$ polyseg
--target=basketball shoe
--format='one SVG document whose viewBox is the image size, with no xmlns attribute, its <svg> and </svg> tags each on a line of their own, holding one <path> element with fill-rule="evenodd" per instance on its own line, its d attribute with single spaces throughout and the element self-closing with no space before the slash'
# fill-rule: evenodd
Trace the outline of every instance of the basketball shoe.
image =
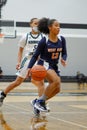
<svg viewBox="0 0 87 130">
<path fill-rule="evenodd" d="M 0 91 L 0 108 L 3 104 L 3 101 L 6 96 L 3 91 Z"/>
<path fill-rule="evenodd" d="M 34 105 L 34 107 L 40 111 L 44 112 L 48 112 L 46 105 L 44 100 L 42 100 L 38 99 L 38 101 L 37 99 Z"/>
<path fill-rule="evenodd" d="M 40 116 L 40 111 L 34 107 L 35 104 L 37 99 L 33 100 L 32 99 L 31 103 L 33 107 L 33 110 L 35 117 L 39 118 Z"/>
<path fill-rule="evenodd" d="M 45 103 L 47 110 L 47 112 L 51 112 L 50 111 L 49 103 L 47 101 L 46 104 Z M 31 101 L 32 106 L 34 107 L 34 103 L 35 104 L 37 99 L 35 99 Z"/>
</svg>

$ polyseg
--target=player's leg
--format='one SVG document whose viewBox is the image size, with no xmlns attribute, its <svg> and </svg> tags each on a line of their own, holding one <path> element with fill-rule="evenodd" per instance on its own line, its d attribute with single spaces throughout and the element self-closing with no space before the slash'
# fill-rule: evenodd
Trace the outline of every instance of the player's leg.
<svg viewBox="0 0 87 130">
<path fill-rule="evenodd" d="M 61 81 L 60 77 L 56 74 L 54 70 L 49 69 L 47 75 L 46 79 L 47 79 L 49 83 L 44 93 L 45 94 L 47 98 L 45 99 L 47 100 L 53 97 L 58 93 L 60 92 L 60 85 Z"/>
<path fill-rule="evenodd" d="M 43 111 L 48 111 L 45 104 L 45 101 L 51 98 L 56 95 L 56 94 L 60 92 L 60 78 L 56 73 L 54 70 L 49 69 L 47 72 L 47 76 L 46 77 L 49 83 L 44 92 L 42 96 L 36 101 L 35 106 L 38 110 Z"/>
<path fill-rule="evenodd" d="M 38 81 L 37 81 L 33 79 L 31 79 L 31 81 L 38 89 L 38 93 L 39 97 L 42 95 L 45 89 L 45 85 L 44 80 Z"/>
<path fill-rule="evenodd" d="M 27 68 L 29 61 L 28 59 L 26 60 L 23 59 L 21 65 L 20 64 L 20 69 L 18 70 L 16 74 L 17 75 L 17 79 L 16 77 L 15 81 L 11 82 L 6 88 L 3 92 L 6 96 L 11 90 L 12 90 L 18 86 L 25 80 L 27 72 Z M 26 58 L 26 57 L 25 56 L 25 58 Z M 25 62 L 24 63 L 24 61 L 25 61 Z"/>
<path fill-rule="evenodd" d="M 14 81 L 10 84 L 9 84 L 5 90 L 0 92 L 0 107 L 3 103 L 3 101 L 7 94 L 12 90 L 18 86 L 25 80 L 27 73 L 27 68 L 29 61 L 29 59 L 25 57 L 22 61 L 20 67 L 20 68 L 17 72 L 16 74 L 17 76 L 16 80 Z"/>
<path fill-rule="evenodd" d="M 31 81 L 38 89 L 38 95 L 39 97 L 42 96 L 43 92 L 44 93 L 46 85 L 45 87 L 45 85 L 44 80 L 40 81 L 37 81 L 33 79 L 31 79 Z M 38 117 L 40 116 L 40 111 L 34 107 L 35 104 L 37 99 L 35 99 L 31 101 L 31 103 L 33 106 L 33 111 L 35 116 Z M 48 103 L 46 101 L 46 106 L 48 111 L 50 111 L 50 109 Z"/>
<path fill-rule="evenodd" d="M 15 81 L 14 81 L 8 85 L 6 89 L 5 88 L 4 92 L 6 95 L 12 90 L 21 84 L 24 80 L 24 78 L 18 76 Z"/>
<path fill-rule="evenodd" d="M 3 102 L 4 99 L 9 92 L 21 84 L 24 80 L 25 79 L 18 76 L 16 79 L 16 80 L 9 84 L 5 90 L 0 92 L 0 106 L 2 106 Z"/>
</svg>

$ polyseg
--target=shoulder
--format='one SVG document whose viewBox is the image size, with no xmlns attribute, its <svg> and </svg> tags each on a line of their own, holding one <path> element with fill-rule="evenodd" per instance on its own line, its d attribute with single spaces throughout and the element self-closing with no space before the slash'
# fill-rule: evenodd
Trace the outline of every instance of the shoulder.
<svg viewBox="0 0 87 130">
<path fill-rule="evenodd" d="M 26 44 L 27 39 L 26 41 L 28 33 L 27 35 L 27 33 L 23 35 L 22 35 L 19 41 L 18 45 L 19 47 L 23 47 L 24 48 Z"/>
<path fill-rule="evenodd" d="M 46 42 L 46 37 L 44 35 L 40 41 L 41 43 Z"/>
<path fill-rule="evenodd" d="M 23 34 L 20 39 L 19 42 L 26 41 L 26 36 L 27 38 L 28 33 L 24 34 Z"/>
<path fill-rule="evenodd" d="M 61 41 L 62 45 L 66 45 L 66 40 L 64 36 L 60 35 L 59 37 L 58 35 L 58 39 Z"/>
<path fill-rule="evenodd" d="M 26 38 L 28 34 L 28 33 L 24 34 L 20 37 L 22 38 Z"/>
<path fill-rule="evenodd" d="M 39 46 L 44 47 L 46 44 L 46 37 L 45 36 L 39 41 L 38 46 L 41 47 Z"/>
<path fill-rule="evenodd" d="M 65 37 L 61 35 L 58 36 L 59 40 L 63 41 L 61 40 L 65 40 Z"/>
</svg>

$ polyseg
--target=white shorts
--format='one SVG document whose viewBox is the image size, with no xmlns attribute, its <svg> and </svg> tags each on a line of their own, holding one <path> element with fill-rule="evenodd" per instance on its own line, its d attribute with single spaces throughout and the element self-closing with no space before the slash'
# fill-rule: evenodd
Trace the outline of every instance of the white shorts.
<svg viewBox="0 0 87 130">
<path fill-rule="evenodd" d="M 21 63 L 20 69 L 16 72 L 16 75 L 25 79 L 27 74 L 27 70 L 30 59 L 26 57 L 24 58 L 23 59 Z"/>
</svg>

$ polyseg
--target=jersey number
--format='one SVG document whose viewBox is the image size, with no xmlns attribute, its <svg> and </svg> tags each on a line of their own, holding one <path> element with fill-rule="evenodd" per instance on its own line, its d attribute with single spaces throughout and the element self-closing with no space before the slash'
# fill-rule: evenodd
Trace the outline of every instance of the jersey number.
<svg viewBox="0 0 87 130">
<path fill-rule="evenodd" d="M 52 59 L 57 59 L 58 57 L 58 53 L 52 53 Z"/>
<path fill-rule="evenodd" d="M 37 45 L 34 45 L 33 51 L 34 53 L 37 47 Z"/>
</svg>

